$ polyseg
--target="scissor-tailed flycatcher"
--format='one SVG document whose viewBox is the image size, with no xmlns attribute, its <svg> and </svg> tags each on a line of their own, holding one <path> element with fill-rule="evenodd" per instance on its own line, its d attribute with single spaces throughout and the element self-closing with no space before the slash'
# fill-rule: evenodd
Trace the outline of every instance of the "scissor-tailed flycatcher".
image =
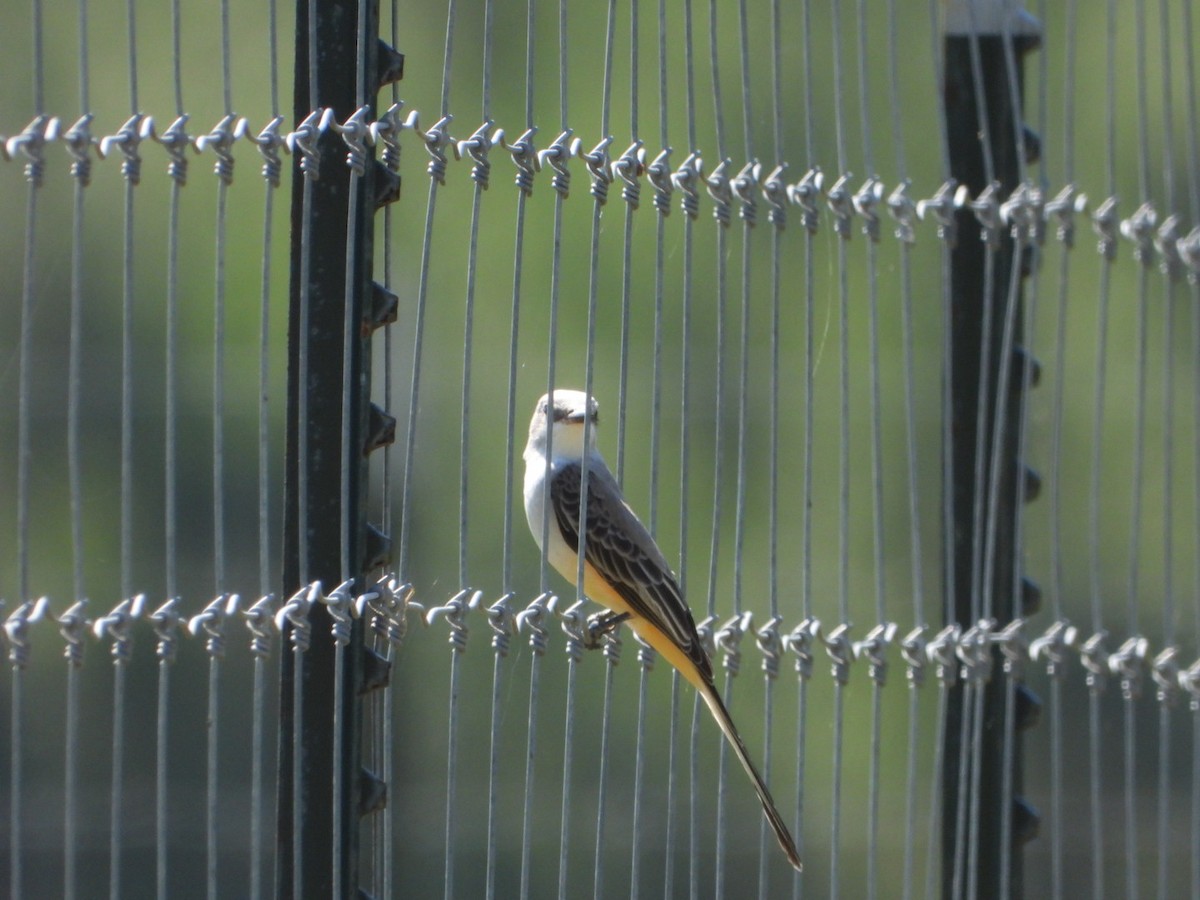
<svg viewBox="0 0 1200 900">
<path fill-rule="evenodd" d="M 586 455 L 588 470 L 584 586 L 585 595 L 613 611 L 610 624 L 628 620 L 630 627 L 684 676 L 698 690 L 753 783 L 766 817 L 790 863 L 799 871 L 802 864 L 793 840 L 714 685 L 712 668 L 676 579 L 656 543 L 624 499 L 619 486 L 596 448 L 597 403 L 578 390 L 555 390 L 551 407 L 548 394 L 540 399 L 532 417 L 524 459 L 526 464 L 524 490 L 526 513 L 530 529 L 550 564 L 574 584 L 577 579 L 582 465 Z M 546 548 L 541 548 L 544 522 L 548 522 Z M 585 447 L 585 423 L 590 418 L 589 441 Z"/>
</svg>

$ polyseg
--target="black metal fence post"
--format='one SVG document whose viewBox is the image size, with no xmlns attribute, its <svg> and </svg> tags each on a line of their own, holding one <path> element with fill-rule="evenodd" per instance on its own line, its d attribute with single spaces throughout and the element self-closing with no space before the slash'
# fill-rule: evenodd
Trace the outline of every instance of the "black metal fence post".
<svg viewBox="0 0 1200 900">
<path fill-rule="evenodd" d="M 364 171 L 355 179 L 347 162 L 347 146 L 335 128 L 328 128 L 318 137 L 315 176 L 301 173 L 302 152 L 293 153 L 283 596 L 292 596 L 302 585 L 320 582 L 325 593 L 343 581 L 344 570 L 351 568 L 355 597 L 363 591 L 365 576 L 386 560 L 386 539 L 366 523 L 367 456 L 390 437 L 385 415 L 370 405 L 371 333 L 387 319 L 377 314 L 378 298 L 386 293 L 373 284 L 374 213 L 396 196 L 398 184 L 368 153 Z M 364 644 L 362 621 L 355 620 L 341 657 L 341 696 L 335 696 L 337 656 L 331 611 L 319 602 L 310 609 L 311 645 L 301 654 L 284 653 L 282 661 L 277 828 L 276 896 L 282 897 L 349 897 L 357 895 L 359 818 L 383 802 L 383 790 L 363 768 L 360 743 L 363 691 L 380 684 L 378 662 Z M 331 109 L 333 122 L 346 123 L 363 97 L 370 108 L 367 121 L 376 120 L 375 96 L 382 85 L 401 77 L 401 59 L 379 40 L 379 0 L 297 0 L 294 108 L 298 124 L 312 112 L 309 61 L 315 62 L 319 109 Z M 296 720 L 295 667 L 299 658 L 302 695 L 300 759 L 293 758 L 293 733 Z M 343 565 L 342 515 L 351 523 L 348 547 L 353 566 Z M 359 462 L 349 468 L 348 510 L 343 510 L 343 471 L 346 458 Z M 343 417 L 344 372 L 352 385 L 350 415 Z M 315 3 L 315 53 L 310 55 L 309 2 Z M 338 817 L 334 809 L 334 778 L 340 782 Z M 345 321 L 355 323 L 350 341 L 345 341 Z M 299 798 L 301 814 L 294 816 L 294 798 Z M 303 373 L 300 362 L 302 348 L 308 359 Z M 304 479 L 299 471 L 302 457 L 307 462 Z M 302 420 L 302 395 L 309 414 Z M 354 278 L 346 279 L 348 258 Z M 333 723 L 341 722 L 336 741 Z M 335 817 L 343 824 L 335 834 Z"/>
<path fill-rule="evenodd" d="M 1036 35 L 1003 33 L 985 8 L 1011 5 L 964 0 L 977 6 L 968 18 L 980 28 L 976 37 L 948 30 L 944 40 L 944 97 L 952 177 L 982 201 L 976 209 L 958 210 L 958 240 L 952 254 L 951 371 L 951 422 L 954 502 L 952 520 L 943 524 L 953 533 L 955 620 L 965 631 L 978 624 L 980 595 L 987 589 L 978 574 L 987 545 L 986 516 L 978 516 L 976 501 L 989 502 L 989 477 L 977 478 L 977 449 L 983 452 L 983 472 L 988 473 L 994 451 L 1002 461 L 996 498 L 994 560 L 991 572 L 992 632 L 1033 611 L 1037 590 L 1014 591 L 1014 575 L 1020 563 L 1014 541 L 1019 510 L 1018 484 L 1036 484 L 1036 476 L 1023 471 L 1018 449 L 1026 365 L 1036 365 L 1017 343 L 1008 345 L 1009 360 L 1002 359 L 1004 324 L 1014 266 L 1029 267 L 1029 253 L 1021 255 L 1007 225 L 998 218 L 1000 204 L 1018 188 L 1022 170 L 1017 154 L 1023 145 L 1028 158 L 1037 152 L 1037 137 L 1025 130 L 1018 139 L 1021 109 L 1014 109 L 1006 43 L 1011 41 L 1020 101 L 1023 85 L 1021 57 L 1039 44 Z M 1021 741 L 1016 738 L 1012 760 L 1012 845 L 1006 855 L 1001 848 L 1006 697 L 999 649 L 988 647 L 984 664 L 973 672 L 965 662 L 963 676 L 950 691 L 943 777 L 942 851 L 943 897 L 966 897 L 968 884 L 977 898 L 1001 896 L 1001 865 L 1007 856 L 1009 897 L 1022 896 L 1020 845 L 1036 831 L 1036 815 L 1021 799 Z M 962 754 L 963 694 L 977 676 L 983 703 L 978 754 L 971 745 Z M 1015 727 L 1018 732 L 1031 721 L 1040 701 L 1018 684 Z M 998 391 L 1007 392 L 998 452 L 995 433 Z M 1014 296 L 1016 335 L 1022 334 L 1021 290 Z M 972 832 L 976 841 L 973 867 L 961 841 L 970 841 Z M 969 821 L 961 832 L 956 828 L 963 800 Z M 981 378 L 986 378 L 986 407 L 980 416 Z M 969 797 L 977 778 L 977 807 L 973 808 Z M 981 421 L 984 429 L 983 441 L 977 441 Z M 994 202 L 983 193 L 992 186 Z M 980 771 L 970 771 L 977 758 Z"/>
</svg>

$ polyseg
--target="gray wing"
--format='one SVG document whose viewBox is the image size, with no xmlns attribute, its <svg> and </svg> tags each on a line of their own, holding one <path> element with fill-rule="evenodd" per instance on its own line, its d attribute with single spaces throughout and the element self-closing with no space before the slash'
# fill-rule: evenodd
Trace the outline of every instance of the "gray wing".
<svg viewBox="0 0 1200 900">
<path fill-rule="evenodd" d="M 712 678 L 711 663 L 701 644 L 692 614 L 683 598 L 676 579 L 654 540 L 625 501 L 615 480 L 605 466 L 593 464 L 589 467 L 585 559 L 612 585 L 638 616 L 648 621 L 680 647 L 711 684 Z M 582 468 L 580 463 L 571 463 L 554 472 L 550 486 L 550 495 L 557 525 L 566 543 L 577 553 Z"/>
</svg>

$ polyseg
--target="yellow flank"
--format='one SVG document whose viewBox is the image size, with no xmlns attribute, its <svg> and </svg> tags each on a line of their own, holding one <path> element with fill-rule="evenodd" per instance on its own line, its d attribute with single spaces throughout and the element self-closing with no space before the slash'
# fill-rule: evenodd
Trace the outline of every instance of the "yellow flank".
<svg viewBox="0 0 1200 900">
<path fill-rule="evenodd" d="M 617 613 L 629 613 L 631 617 L 628 621 L 629 626 L 703 695 L 707 685 L 694 663 L 682 650 L 661 631 L 634 611 L 590 563 L 585 563 L 584 587 L 588 597 Z M 568 578 L 574 581 L 574 572 Z"/>
</svg>

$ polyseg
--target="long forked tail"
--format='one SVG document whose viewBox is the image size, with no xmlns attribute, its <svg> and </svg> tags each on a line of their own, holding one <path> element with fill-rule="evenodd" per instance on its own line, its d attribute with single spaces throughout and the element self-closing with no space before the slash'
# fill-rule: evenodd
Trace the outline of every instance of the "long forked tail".
<svg viewBox="0 0 1200 900">
<path fill-rule="evenodd" d="M 766 818 L 773 830 L 780 846 L 791 864 L 798 871 L 802 870 L 802 862 L 789 830 L 777 809 L 767 786 L 750 756 L 715 686 L 707 684 L 699 691 L 724 735 L 729 742 L 753 784 L 760 800 Z"/>
</svg>

